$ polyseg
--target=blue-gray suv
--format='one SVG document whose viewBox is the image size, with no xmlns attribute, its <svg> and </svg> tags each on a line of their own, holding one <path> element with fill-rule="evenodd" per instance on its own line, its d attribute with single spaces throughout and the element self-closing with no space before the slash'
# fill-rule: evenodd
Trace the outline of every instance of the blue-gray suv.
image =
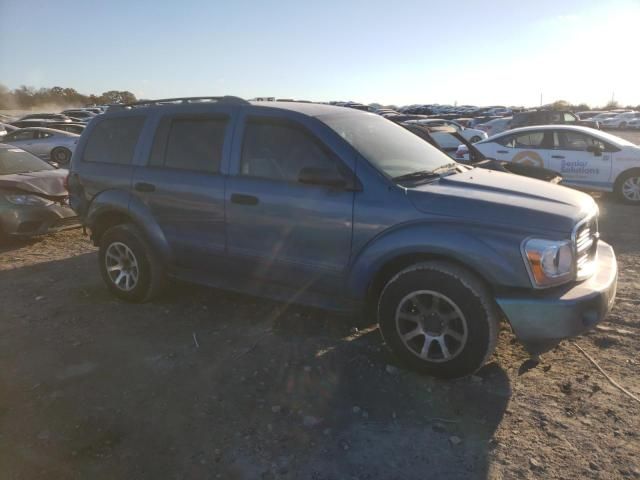
<svg viewBox="0 0 640 480">
<path fill-rule="evenodd" d="M 476 371 L 494 350 L 500 320 L 506 317 L 519 340 L 534 354 L 593 327 L 609 312 L 616 294 L 617 268 L 613 248 L 599 240 L 597 205 L 587 194 L 532 179 L 458 164 L 414 134 L 375 114 L 336 106 L 290 102 L 249 102 L 231 96 L 148 101 L 116 107 L 90 122 L 74 152 L 68 183 L 72 204 L 99 247 L 99 269 L 110 291 L 128 301 L 147 301 L 159 293 L 170 277 L 322 308 L 358 312 L 377 319 L 386 344 L 409 366 L 440 377 L 457 377 Z"/>
</svg>

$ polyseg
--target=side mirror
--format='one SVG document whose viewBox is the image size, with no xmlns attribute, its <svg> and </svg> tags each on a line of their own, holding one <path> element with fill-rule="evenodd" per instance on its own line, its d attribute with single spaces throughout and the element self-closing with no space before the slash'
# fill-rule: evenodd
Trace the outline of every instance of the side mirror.
<svg viewBox="0 0 640 480">
<path fill-rule="evenodd" d="M 594 144 L 596 145 L 591 145 L 587 147 L 587 151 L 593 153 L 595 157 L 596 156 L 602 156 L 603 152 L 605 151 L 604 147 L 600 144 Z"/>
<path fill-rule="evenodd" d="M 336 188 L 345 188 L 347 184 L 346 180 L 338 173 L 334 170 L 330 169 L 314 167 L 304 167 L 299 171 L 298 182 L 305 184 L 326 186 Z"/>
</svg>

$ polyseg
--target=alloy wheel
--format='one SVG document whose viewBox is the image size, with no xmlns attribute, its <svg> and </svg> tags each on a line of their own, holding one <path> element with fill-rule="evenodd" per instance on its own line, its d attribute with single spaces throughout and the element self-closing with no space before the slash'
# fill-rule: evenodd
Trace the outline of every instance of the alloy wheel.
<svg viewBox="0 0 640 480">
<path fill-rule="evenodd" d="M 113 242 L 108 247 L 105 254 L 105 266 L 107 274 L 114 285 L 119 289 L 125 291 L 130 291 L 134 289 L 138 283 L 139 273 L 139 269 L 138 262 L 132 250 L 126 244 L 119 242 Z"/>
<path fill-rule="evenodd" d="M 424 290 L 412 292 L 401 300 L 396 311 L 396 326 L 399 335 L 405 347 L 415 355 L 425 361 L 438 363 L 450 361 L 459 355 L 466 345 L 468 334 L 466 318 L 458 306 L 449 298 L 435 291 Z"/>
</svg>

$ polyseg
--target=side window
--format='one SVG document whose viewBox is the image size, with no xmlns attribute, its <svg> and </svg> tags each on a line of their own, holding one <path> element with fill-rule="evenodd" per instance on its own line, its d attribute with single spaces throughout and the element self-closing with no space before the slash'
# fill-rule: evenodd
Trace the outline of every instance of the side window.
<svg viewBox="0 0 640 480">
<path fill-rule="evenodd" d="M 603 142 L 594 137 L 579 132 L 567 131 L 559 131 L 554 136 L 555 138 L 554 142 L 557 148 L 564 150 L 585 151 L 591 146 L 598 145 L 607 150 L 607 145 Z"/>
<path fill-rule="evenodd" d="M 244 175 L 291 182 L 297 182 L 301 170 L 306 167 L 311 167 L 334 170 L 339 175 L 338 165 L 332 156 L 321 146 L 317 140 L 301 128 L 285 123 L 258 121 L 249 121 L 246 125 L 242 148 L 241 173 Z"/>
<path fill-rule="evenodd" d="M 507 135 L 497 139 L 496 142 L 506 147 L 510 148 L 514 148 L 515 146 L 515 137 L 512 135 Z"/>
<path fill-rule="evenodd" d="M 531 132 L 514 136 L 514 141 L 513 148 L 540 148 L 543 146 L 544 136 L 544 132 Z"/>
<path fill-rule="evenodd" d="M 223 148 L 227 123 L 227 118 L 199 116 L 195 117 L 176 116 L 162 119 L 156 131 L 154 142 L 148 164 L 150 166 L 214 173 L 219 173 L 223 152 Z"/>
<path fill-rule="evenodd" d="M 26 131 L 22 132 L 18 131 L 7 135 L 6 140 L 7 141 L 21 141 L 30 140 L 34 138 L 34 131 Z"/>
<path fill-rule="evenodd" d="M 53 134 L 52 133 L 39 131 L 39 132 L 36 133 L 35 138 L 40 139 L 44 139 L 53 136 Z"/>
<path fill-rule="evenodd" d="M 138 116 L 113 118 L 100 121 L 93 130 L 88 140 L 83 157 L 83 161 L 88 162 L 106 163 L 126 165 L 131 164 L 133 159 L 134 152 L 146 117 Z"/>
<path fill-rule="evenodd" d="M 577 121 L 577 118 L 572 114 L 567 112 L 565 113 L 564 114 L 564 122 L 567 123 L 573 123 Z"/>
</svg>

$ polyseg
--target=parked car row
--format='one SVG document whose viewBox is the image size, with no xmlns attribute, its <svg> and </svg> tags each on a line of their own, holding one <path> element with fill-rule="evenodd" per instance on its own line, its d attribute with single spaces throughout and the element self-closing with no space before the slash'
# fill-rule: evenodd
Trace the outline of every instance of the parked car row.
<svg viewBox="0 0 640 480">
<path fill-rule="evenodd" d="M 0 142 L 16 146 L 58 166 L 66 166 L 69 162 L 78 140 L 79 136 L 84 130 L 89 122 L 105 111 L 106 107 L 87 107 L 65 110 L 59 113 L 30 113 L 17 119 L 3 118 L 8 122 L 0 125 Z"/>
</svg>

